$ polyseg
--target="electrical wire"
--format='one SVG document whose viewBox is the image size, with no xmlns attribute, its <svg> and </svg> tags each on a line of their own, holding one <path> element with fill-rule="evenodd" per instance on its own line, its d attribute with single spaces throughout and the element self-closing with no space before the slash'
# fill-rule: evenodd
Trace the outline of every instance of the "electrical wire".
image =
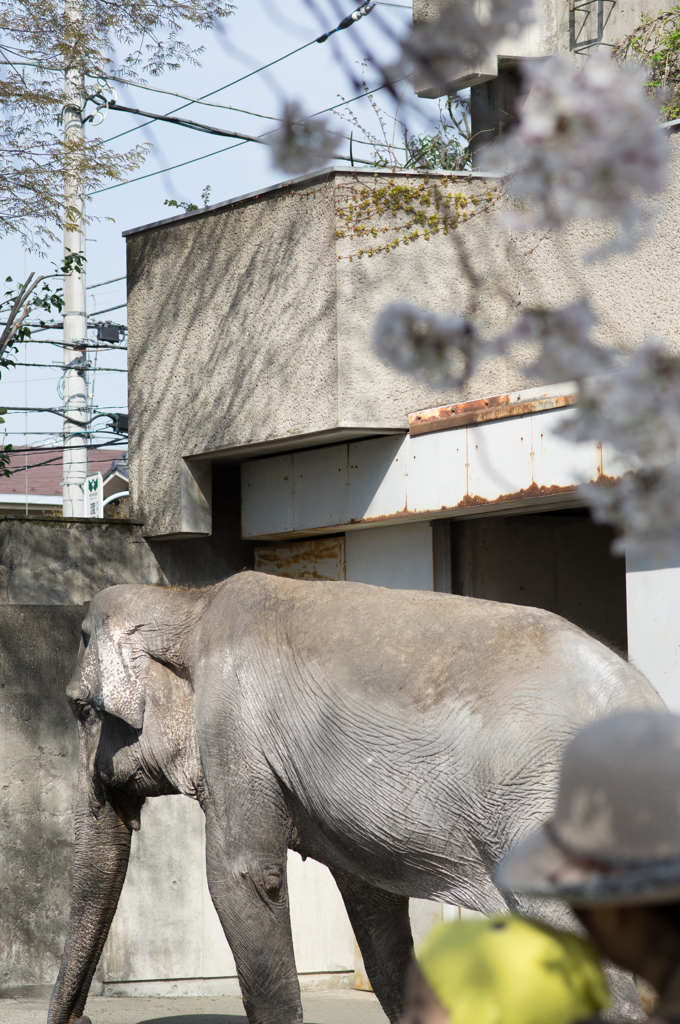
<svg viewBox="0 0 680 1024">
<path fill-rule="evenodd" d="M 114 447 L 118 444 L 127 444 L 127 438 L 123 439 L 121 438 L 118 442 L 114 439 L 99 444 L 89 445 L 69 445 L 69 451 L 84 449 L 91 450 L 97 449 Z M 56 457 L 40 463 L 33 463 L 30 465 L 17 467 L 16 469 L 8 469 L 11 475 L 24 471 L 56 463 L 62 461 L 63 457 L 63 452 Z"/>
<path fill-rule="evenodd" d="M 237 148 L 246 144 L 245 140 L 221 149 L 160 170 L 143 175 L 96 190 L 87 195 L 90 196 L 108 191 L 134 182 L 139 181 L 186 166 Z M 346 100 L 317 112 L 309 117 L 316 117 L 344 106 L 349 103 L 355 102 L 374 93 L 386 88 L 392 88 L 397 82 L 392 83 L 386 83 L 374 89 L 366 91 L 353 98 Z M 371 165 L 372 161 L 360 161 L 355 158 L 355 162 L 359 162 Z M 272 134 L 275 129 L 263 134 L 267 135 Z"/>
<path fill-rule="evenodd" d="M 121 277 L 109 280 L 95 284 L 86 286 L 86 290 L 90 290 L 101 287 L 109 284 L 116 283 L 126 280 L 126 274 Z"/>
<path fill-rule="evenodd" d="M 313 40 L 305 44 L 275 60 L 223 86 L 202 95 L 199 99 L 204 100 L 235 85 L 300 52 L 313 44 L 317 41 Z M 104 145 L 116 139 L 120 138 L 152 123 L 148 121 L 124 132 L 104 140 Z M 167 112 L 173 114 L 191 105 L 194 101 L 193 100 Z"/>
<path fill-rule="evenodd" d="M 43 364 L 17 361 L 12 363 L 12 366 L 6 368 L 10 369 L 14 366 L 21 366 L 53 369 L 59 372 L 59 374 L 63 374 L 63 366 L 58 366 L 58 364 Z M 117 368 L 98 367 L 98 372 L 115 372 L 128 373 L 127 369 Z M 13 382 L 9 381 L 5 383 L 11 384 Z"/>
<path fill-rule="evenodd" d="M 349 27 L 368 14 L 375 5 L 374 0 L 363 4 L 339 23 L 335 28 L 310 41 L 282 56 L 218 88 L 207 93 L 196 99 L 191 99 L 186 103 L 168 112 L 166 117 L 188 107 L 194 103 L 201 102 L 279 63 L 317 43 L 322 43 L 339 31 Z M 150 120 L 102 141 L 106 144 L 133 132 L 154 122 Z M 134 87 L 136 83 L 128 82 L 116 76 L 106 76 L 110 80 L 115 81 Z M 392 3 L 383 5 L 392 6 L 406 6 Z"/>
</svg>

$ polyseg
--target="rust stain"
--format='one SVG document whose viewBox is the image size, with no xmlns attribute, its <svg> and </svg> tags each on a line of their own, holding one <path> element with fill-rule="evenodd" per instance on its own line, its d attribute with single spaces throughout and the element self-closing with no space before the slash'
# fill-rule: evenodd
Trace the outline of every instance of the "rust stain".
<svg viewBox="0 0 680 1024">
<path fill-rule="evenodd" d="M 513 401 L 510 393 L 418 412 L 409 415 L 409 435 L 415 436 L 446 429 L 451 429 L 474 423 L 484 422 L 571 406 L 577 401 L 577 395 L 548 396 L 524 401 Z"/>
<path fill-rule="evenodd" d="M 335 537 L 304 540 L 287 544 L 255 548 L 254 567 L 257 571 L 297 579 L 332 581 L 344 578 L 344 537 Z"/>
</svg>

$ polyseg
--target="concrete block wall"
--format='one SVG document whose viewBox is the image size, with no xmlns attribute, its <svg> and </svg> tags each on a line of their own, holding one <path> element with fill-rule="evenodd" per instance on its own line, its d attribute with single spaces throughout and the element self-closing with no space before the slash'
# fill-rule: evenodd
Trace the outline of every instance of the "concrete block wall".
<svg viewBox="0 0 680 1024">
<path fill-rule="evenodd" d="M 74 805 L 78 758 L 77 731 L 64 691 L 75 664 L 87 603 L 97 591 L 115 583 L 132 582 L 163 583 L 165 579 L 143 537 L 139 525 L 118 521 L 103 522 L 7 517 L 0 522 L 0 815 L 0 996 L 49 995 L 57 972 L 67 924 L 73 859 Z"/>
</svg>

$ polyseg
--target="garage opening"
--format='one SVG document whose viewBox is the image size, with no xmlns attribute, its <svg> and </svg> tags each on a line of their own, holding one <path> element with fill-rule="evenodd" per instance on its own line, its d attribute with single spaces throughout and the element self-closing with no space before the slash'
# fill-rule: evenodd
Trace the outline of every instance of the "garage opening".
<svg viewBox="0 0 680 1024">
<path fill-rule="evenodd" d="M 613 647 L 622 654 L 627 654 L 626 588 L 625 558 L 612 556 L 610 550 L 615 534 L 610 527 L 594 524 L 586 508 L 534 514 L 450 521 L 451 567 L 451 591 L 456 594 L 541 608 L 557 613 Z"/>
</svg>

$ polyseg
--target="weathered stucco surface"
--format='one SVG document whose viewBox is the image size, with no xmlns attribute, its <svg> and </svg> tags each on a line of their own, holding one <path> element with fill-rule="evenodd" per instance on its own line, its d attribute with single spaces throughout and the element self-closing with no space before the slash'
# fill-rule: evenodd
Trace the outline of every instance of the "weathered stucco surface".
<svg viewBox="0 0 680 1024">
<path fill-rule="evenodd" d="M 537 384 L 521 372 L 531 353 L 518 351 L 513 361 L 488 360 L 463 389 L 432 388 L 382 364 L 372 349 L 372 334 L 377 316 L 388 302 L 408 301 L 445 313 L 471 311 L 489 333 L 503 330 L 530 304 L 557 306 L 587 295 L 599 317 L 601 340 L 622 350 L 639 345 L 652 329 L 676 345 L 680 290 L 675 272 L 680 197 L 678 135 L 668 137 L 672 175 L 649 239 L 634 251 L 589 264 L 583 256 L 611 236 L 608 226 L 581 221 L 563 232 L 516 234 L 506 228 L 501 217 L 510 201 L 494 191 L 496 179 L 459 177 L 450 189 L 480 200 L 475 216 L 452 231 L 373 255 L 357 256 L 374 238 L 335 237 L 346 223 L 335 211 L 361 199 L 361 189 L 389 184 L 391 174 L 329 171 L 281 188 L 140 229 L 128 234 L 129 352 L 131 487 L 134 514 L 144 521 L 146 536 L 182 535 L 182 457 L 237 458 L 408 428 L 408 412 L 441 404 L 483 397 Z M 397 186 L 422 183 L 423 175 L 399 173 Z M 396 223 L 391 211 L 374 221 L 381 241 L 381 228 Z"/>
<path fill-rule="evenodd" d="M 0 519 L 0 822 L 0 996 L 47 995 L 56 977 L 68 920 L 74 849 L 74 803 L 77 777 L 78 745 L 76 725 L 65 696 L 65 689 L 76 661 L 86 603 L 102 587 L 121 582 L 161 583 L 164 578 L 137 525 L 122 522 L 104 523 L 13 518 Z"/>
<path fill-rule="evenodd" d="M 73 818 L 78 749 L 76 726 L 63 692 L 75 662 L 84 607 L 33 604 L 28 606 L 0 606 L 0 841 L 0 996 L 38 993 L 56 977 L 67 922 L 73 859 Z"/>
<path fill-rule="evenodd" d="M 142 533 L 140 525 L 123 521 L 64 521 L 59 519 L 27 520 L 23 517 L 7 518 L 0 520 L 0 604 L 23 605 L 80 605 L 89 600 L 100 590 L 115 583 L 147 582 L 161 584 L 167 581 Z"/>
</svg>

